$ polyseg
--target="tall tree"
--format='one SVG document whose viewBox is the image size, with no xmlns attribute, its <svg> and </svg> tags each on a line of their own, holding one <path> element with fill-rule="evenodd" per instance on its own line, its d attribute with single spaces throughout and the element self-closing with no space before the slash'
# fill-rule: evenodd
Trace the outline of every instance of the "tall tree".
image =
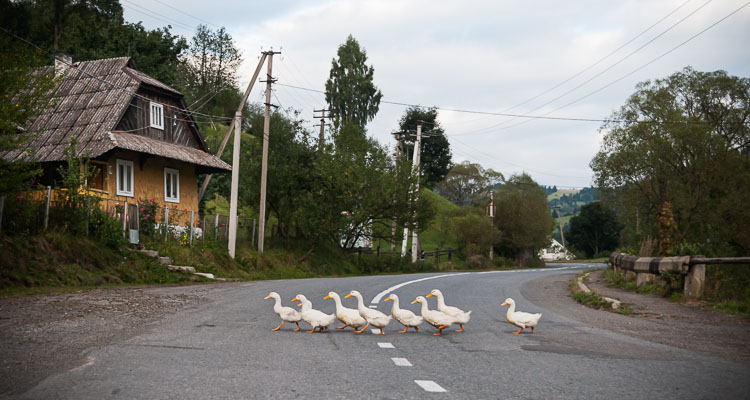
<svg viewBox="0 0 750 400">
<path fill-rule="evenodd" d="M 21 135 L 28 120 L 48 106 L 50 92 L 54 83 L 54 73 L 50 67 L 45 68 L 41 67 L 49 61 L 48 57 L 5 35 L 0 35 L 0 66 L 0 125 L 0 154 L 20 148 L 31 135 Z M 29 186 L 33 179 L 40 171 L 37 164 L 21 162 L 9 162 L 0 156 L 0 195 L 21 190 Z"/>
<path fill-rule="evenodd" d="M 451 154 L 450 145 L 445 135 L 444 130 L 437 119 L 438 113 L 436 109 L 425 109 L 418 107 L 409 107 L 399 121 L 399 127 L 401 131 L 416 131 L 417 125 L 421 123 L 423 132 L 430 132 L 422 141 L 421 156 L 421 168 L 423 177 L 421 184 L 428 188 L 433 189 L 441 182 L 451 168 Z M 413 148 L 416 140 L 416 135 L 408 135 L 404 141 L 407 145 Z"/>
<path fill-rule="evenodd" d="M 459 205 L 469 205 L 466 203 L 481 203 L 484 199 L 488 198 L 495 185 L 504 180 L 502 173 L 490 169 L 486 170 L 480 165 L 469 162 L 469 160 L 453 166 L 438 187 L 439 192 L 447 199 Z"/>
<path fill-rule="evenodd" d="M 331 115 L 334 120 L 334 126 L 338 128 L 349 122 L 354 123 L 362 127 L 374 118 L 379 109 L 382 94 L 373 82 L 374 68 L 366 65 L 367 59 L 366 52 L 350 34 L 345 43 L 338 48 L 337 54 L 338 58 L 333 58 L 329 78 L 325 84 L 326 101 L 331 110 Z"/>
<path fill-rule="evenodd" d="M 671 211 L 675 224 L 667 240 L 682 244 L 702 246 L 703 251 L 730 254 L 747 254 L 750 250 L 750 232 L 747 228 L 750 212 L 744 204 L 750 196 L 750 128 L 750 79 L 730 76 L 724 71 L 700 72 L 689 67 L 666 78 L 640 83 L 636 91 L 602 128 L 605 133 L 601 149 L 590 163 L 602 192 L 602 199 L 621 214 L 625 228 L 626 244 L 636 245 L 647 236 L 659 237 L 659 216 L 665 208 Z"/>
<path fill-rule="evenodd" d="M 619 242 L 619 236 L 621 227 L 614 212 L 601 204 L 601 202 L 594 202 L 583 206 L 579 215 L 573 217 L 570 221 L 570 231 L 566 235 L 568 242 L 572 247 L 585 253 L 587 257 L 592 257 L 603 251 L 615 250 Z"/>
<path fill-rule="evenodd" d="M 520 266 L 526 266 L 535 255 L 535 250 L 549 245 L 553 227 L 554 221 L 549 212 L 545 191 L 525 173 L 521 175 L 514 175 L 502 186 L 496 192 L 495 200 L 497 211 L 494 221 L 501 233 L 501 240 L 498 246 L 500 253 L 516 258 Z"/>
</svg>

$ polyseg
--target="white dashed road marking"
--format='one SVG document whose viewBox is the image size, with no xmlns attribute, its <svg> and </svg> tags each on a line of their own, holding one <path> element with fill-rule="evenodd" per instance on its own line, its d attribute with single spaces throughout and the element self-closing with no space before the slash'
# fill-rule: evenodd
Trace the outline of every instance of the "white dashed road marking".
<svg viewBox="0 0 750 400">
<path fill-rule="evenodd" d="M 414 382 L 416 383 L 426 391 L 429 392 L 446 392 L 448 391 L 433 381 L 427 380 L 415 380 Z"/>
<path fill-rule="evenodd" d="M 374 309 L 378 308 L 377 307 L 377 305 L 373 304 L 371 305 L 370 305 L 367 307 Z"/>
<path fill-rule="evenodd" d="M 381 332 L 381 330 L 376 328 L 375 329 L 371 329 L 371 332 L 374 334 L 380 334 Z"/>
<path fill-rule="evenodd" d="M 391 343 L 387 342 L 379 342 L 378 345 L 381 348 L 391 349 L 395 348 Z"/>
<path fill-rule="evenodd" d="M 412 364 L 405 358 L 391 358 L 391 359 L 397 367 L 398 366 L 412 366 Z"/>
</svg>

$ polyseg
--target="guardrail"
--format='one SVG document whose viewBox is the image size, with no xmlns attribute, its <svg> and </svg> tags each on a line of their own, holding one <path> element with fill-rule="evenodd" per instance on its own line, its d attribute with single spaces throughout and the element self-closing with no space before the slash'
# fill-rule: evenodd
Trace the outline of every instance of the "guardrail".
<svg viewBox="0 0 750 400">
<path fill-rule="evenodd" d="M 702 297 L 705 283 L 705 269 L 708 264 L 750 264 L 750 257 L 737 257 L 707 258 L 701 255 L 689 256 L 661 257 L 639 257 L 622 253 L 614 252 L 610 254 L 609 262 L 617 273 L 624 274 L 626 278 L 636 276 L 636 285 L 639 286 L 655 280 L 657 276 L 662 275 L 667 271 L 676 271 L 683 276 L 683 293 L 686 297 L 697 298 Z"/>
</svg>

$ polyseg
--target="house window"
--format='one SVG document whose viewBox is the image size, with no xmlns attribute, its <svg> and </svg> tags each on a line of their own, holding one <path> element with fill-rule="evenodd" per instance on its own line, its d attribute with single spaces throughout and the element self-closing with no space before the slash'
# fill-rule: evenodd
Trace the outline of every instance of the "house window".
<svg viewBox="0 0 750 400">
<path fill-rule="evenodd" d="M 106 163 L 97 162 L 91 161 L 89 166 L 91 174 L 88 178 L 88 187 L 92 189 L 104 191 L 105 190 L 106 174 L 105 172 L 106 168 Z"/>
<path fill-rule="evenodd" d="M 165 201 L 170 202 L 179 203 L 179 171 L 175 169 L 166 168 L 164 169 L 165 197 Z"/>
<path fill-rule="evenodd" d="M 151 118 L 151 127 L 164 130 L 164 122 L 163 105 L 159 104 L 160 103 L 150 102 Z"/>
<path fill-rule="evenodd" d="M 116 172 L 117 188 L 116 195 L 123 196 L 133 197 L 133 162 L 131 161 L 117 159 L 116 164 L 117 169 Z"/>
</svg>

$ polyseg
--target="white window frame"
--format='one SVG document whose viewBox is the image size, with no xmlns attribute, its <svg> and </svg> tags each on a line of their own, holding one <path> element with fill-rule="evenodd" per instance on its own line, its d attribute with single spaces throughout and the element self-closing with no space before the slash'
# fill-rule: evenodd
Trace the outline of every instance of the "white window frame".
<svg viewBox="0 0 750 400">
<path fill-rule="evenodd" d="M 179 174 L 179 170 L 171 168 L 164 168 L 164 196 L 165 202 L 178 203 L 180 202 L 180 191 Z M 171 176 L 175 176 L 176 178 L 175 180 L 176 184 L 172 186 L 176 186 L 175 191 L 176 196 L 170 196 L 168 192 L 168 182 Z"/>
<path fill-rule="evenodd" d="M 133 161 L 117 159 L 116 162 L 116 195 L 121 196 L 134 197 L 134 165 Z M 121 186 L 121 167 L 126 176 L 127 181 L 124 181 L 125 185 Z M 128 191 L 127 184 L 129 180 L 130 191 Z M 128 166 L 129 168 L 129 175 L 128 172 Z"/>
<path fill-rule="evenodd" d="M 155 102 L 150 102 L 150 125 L 151 127 L 163 130 L 164 128 L 164 118 L 163 105 Z"/>
</svg>

